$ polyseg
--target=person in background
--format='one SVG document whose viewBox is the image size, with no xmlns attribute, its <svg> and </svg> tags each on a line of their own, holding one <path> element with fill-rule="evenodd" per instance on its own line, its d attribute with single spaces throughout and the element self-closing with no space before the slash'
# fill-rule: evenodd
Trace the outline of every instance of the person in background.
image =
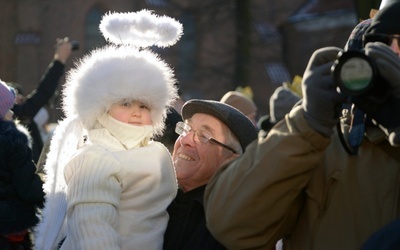
<svg viewBox="0 0 400 250">
<path fill-rule="evenodd" d="M 18 90 L 16 102 L 12 110 L 16 119 L 20 120 L 21 123 L 27 127 L 31 135 L 33 141 L 32 148 L 33 159 L 35 163 L 37 163 L 44 144 L 40 131 L 40 130 L 34 120 L 35 117 L 41 109 L 44 109 L 44 107 L 54 95 L 59 85 L 60 80 L 64 73 L 65 65 L 72 52 L 72 44 L 68 37 L 62 39 L 58 38 L 56 41 L 55 52 L 53 59 L 42 76 L 36 89 L 26 96 L 20 84 L 12 82 L 6 83 Z"/>
<path fill-rule="evenodd" d="M 25 127 L 13 120 L 13 114 L 10 109 L 13 107 L 16 95 L 14 90 L 4 82 L 0 80 L 0 249 L 32 249 L 31 233 L 31 229 L 38 223 L 39 219 L 36 214 L 43 205 L 44 199 L 44 192 L 42 186 L 42 180 L 36 173 L 36 167 L 32 160 L 29 134 Z"/>
<path fill-rule="evenodd" d="M 333 79 L 331 69 L 341 49 L 334 47 L 325 47 L 314 52 L 305 71 L 302 84 L 303 96 L 302 102 L 291 110 L 269 133 L 268 137 L 253 143 L 248 146 L 244 155 L 223 168 L 210 180 L 205 193 L 205 211 L 208 227 L 213 235 L 229 249 L 263 249 L 274 246 L 278 240 L 282 239 L 283 249 L 360 249 L 368 238 L 375 232 L 399 218 L 400 134 L 400 2 L 397 1 L 380 9 L 365 32 L 363 53 L 374 62 L 383 80 L 374 82 L 380 90 L 384 90 L 385 98 L 378 103 L 374 97 L 377 92 L 356 96 L 337 91 L 337 83 Z M 366 115 L 360 117 L 364 126 L 356 129 L 350 122 L 349 139 L 338 136 L 344 134 L 340 126 L 342 105 L 350 101 Z M 350 149 L 348 143 L 354 130 L 362 129 L 360 135 Z M 357 118 L 350 110 L 351 120 Z"/>
<path fill-rule="evenodd" d="M 245 151 L 248 144 L 257 138 L 257 131 L 252 122 L 241 112 L 229 105 L 217 101 L 192 99 L 186 102 L 182 109 L 183 122 L 178 122 L 176 126 L 176 133 L 180 135 L 176 141 L 173 152 L 173 159 L 178 181 L 179 189 L 177 196 L 168 208 L 168 212 L 170 217 L 164 237 L 164 249 L 174 250 L 181 249 L 225 249 L 219 242 L 215 240 L 206 227 L 203 203 L 203 196 L 206 185 L 213 174 L 226 162 L 238 157 Z"/>
<path fill-rule="evenodd" d="M 257 107 L 253 100 L 244 94 L 238 91 L 228 91 L 220 100 L 220 102 L 225 103 L 232 106 L 240 111 L 244 114 L 251 120 L 255 127 L 257 127 Z"/>
<path fill-rule="evenodd" d="M 111 12 L 103 16 L 99 27 L 103 36 L 111 43 L 88 54 L 67 74 L 67 80 L 63 90 L 63 107 L 66 117 L 58 126 L 51 142 L 49 154 L 45 167 L 47 180 L 46 190 L 47 194 L 45 207 L 43 211 L 43 219 L 36 229 L 36 244 L 39 249 L 53 249 L 60 245 L 60 249 L 161 249 L 168 219 L 167 208 L 177 193 L 177 183 L 171 155 L 166 147 L 160 143 L 152 140 L 154 136 L 162 133 L 167 112 L 178 96 L 173 71 L 158 55 L 150 50 L 150 46 L 168 47 L 176 43 L 182 35 L 182 25 L 174 19 L 166 16 L 159 16 L 148 10 L 121 13 Z"/>
<path fill-rule="evenodd" d="M 158 141 L 162 143 L 167 147 L 171 154 L 172 154 L 175 142 L 178 139 L 179 135 L 175 132 L 176 124 L 181 121 L 182 121 L 182 116 L 175 109 L 171 107 L 168 111 L 165 123 L 166 123 L 166 127 L 162 135 L 159 135 L 154 138 L 155 141 Z"/>
<path fill-rule="evenodd" d="M 265 115 L 259 119 L 258 125 L 260 129 L 259 136 L 263 137 L 267 136 L 270 129 L 277 123 L 284 118 L 286 114 L 290 112 L 290 111 L 301 98 L 293 91 L 289 88 L 284 85 L 275 89 L 269 100 L 269 107 L 270 111 L 268 115 Z"/>
</svg>

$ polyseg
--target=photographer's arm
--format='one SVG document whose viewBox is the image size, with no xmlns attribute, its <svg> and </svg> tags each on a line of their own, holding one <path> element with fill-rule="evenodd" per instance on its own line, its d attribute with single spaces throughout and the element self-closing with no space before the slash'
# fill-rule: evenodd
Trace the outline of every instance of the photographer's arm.
<svg viewBox="0 0 400 250">
<path fill-rule="evenodd" d="M 205 197 L 205 212 L 209 229 L 214 236 L 229 249 L 267 249 L 273 247 L 278 240 L 292 233 L 296 225 L 298 217 L 303 208 L 305 200 L 305 191 L 312 174 L 317 167 L 321 158 L 330 142 L 330 137 L 338 120 L 335 108 L 340 103 L 341 97 L 336 91 L 330 72 L 330 68 L 338 52 L 337 48 L 327 48 L 316 51 L 311 59 L 303 78 L 303 91 L 304 97 L 302 105 L 294 108 L 288 115 L 271 130 L 267 138 L 252 143 L 243 155 L 229 165 L 224 167 L 214 176 L 207 186 Z"/>
<path fill-rule="evenodd" d="M 28 95 L 26 101 L 20 104 L 16 104 L 13 108 L 13 111 L 16 117 L 21 120 L 26 119 L 32 119 L 37 113 L 49 100 L 55 93 L 59 84 L 60 79 L 64 73 L 65 64 L 71 54 L 71 49 L 72 47 L 69 41 L 65 39 L 58 39 L 57 42 L 54 57 L 52 61 L 41 78 L 38 87 L 32 93 Z"/>
<path fill-rule="evenodd" d="M 205 197 L 205 210 L 207 225 L 214 236 L 229 249 L 270 249 L 275 246 L 277 241 L 292 233 L 296 225 L 297 219 L 304 205 L 306 188 L 309 181 L 330 140 L 317 132 L 309 126 L 304 118 L 302 107 L 297 107 L 271 130 L 267 138 L 250 144 L 243 155 L 229 165 L 220 170 L 211 180 L 207 186 Z"/>
</svg>

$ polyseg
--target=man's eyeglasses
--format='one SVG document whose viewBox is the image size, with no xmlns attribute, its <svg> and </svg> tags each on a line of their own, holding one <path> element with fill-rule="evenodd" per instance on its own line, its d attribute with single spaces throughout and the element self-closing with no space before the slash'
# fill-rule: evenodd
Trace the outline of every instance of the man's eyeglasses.
<svg viewBox="0 0 400 250">
<path fill-rule="evenodd" d="M 365 34 L 363 37 L 363 39 L 364 47 L 367 43 L 372 42 L 381 42 L 389 46 L 391 46 L 393 39 L 395 39 L 397 40 L 397 44 L 400 48 L 400 35 L 396 35 L 378 34 Z"/>
<path fill-rule="evenodd" d="M 196 144 L 200 145 L 204 145 L 208 143 L 209 142 L 215 143 L 215 144 L 223 147 L 231 151 L 235 154 L 237 154 L 237 152 L 232 148 L 218 141 L 211 137 L 211 136 L 208 132 L 199 130 L 192 130 L 192 128 L 186 123 L 182 122 L 178 122 L 176 125 L 175 132 L 181 136 L 186 136 L 189 132 L 193 132 L 193 139 Z"/>
</svg>

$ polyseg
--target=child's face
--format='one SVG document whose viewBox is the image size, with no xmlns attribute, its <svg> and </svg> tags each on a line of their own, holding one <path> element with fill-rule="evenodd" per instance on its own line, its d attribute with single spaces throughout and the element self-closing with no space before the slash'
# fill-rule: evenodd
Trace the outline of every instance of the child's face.
<svg viewBox="0 0 400 250">
<path fill-rule="evenodd" d="M 147 125 L 151 125 L 152 123 L 150 110 L 147 105 L 142 102 L 138 101 L 124 101 L 113 105 L 108 112 L 110 116 L 119 121 L 125 123 L 137 126 Z"/>
</svg>

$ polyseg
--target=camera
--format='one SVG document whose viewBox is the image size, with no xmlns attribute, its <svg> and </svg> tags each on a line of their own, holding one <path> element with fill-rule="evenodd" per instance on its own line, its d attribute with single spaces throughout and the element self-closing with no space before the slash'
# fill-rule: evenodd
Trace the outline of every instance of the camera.
<svg viewBox="0 0 400 250">
<path fill-rule="evenodd" d="M 72 50 L 78 50 L 79 48 L 79 41 L 73 40 L 70 41 L 72 46 Z"/>
<path fill-rule="evenodd" d="M 366 112 L 373 112 L 377 109 L 379 105 L 386 101 L 386 100 L 389 95 L 388 83 L 380 75 L 377 67 L 373 59 L 364 54 L 363 50 L 351 50 L 345 51 L 339 53 L 331 69 L 332 76 L 337 87 L 341 90 L 339 91 L 350 96 L 352 102 L 354 103 Z"/>
</svg>

